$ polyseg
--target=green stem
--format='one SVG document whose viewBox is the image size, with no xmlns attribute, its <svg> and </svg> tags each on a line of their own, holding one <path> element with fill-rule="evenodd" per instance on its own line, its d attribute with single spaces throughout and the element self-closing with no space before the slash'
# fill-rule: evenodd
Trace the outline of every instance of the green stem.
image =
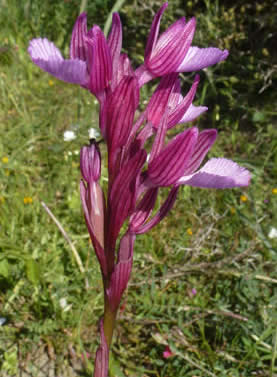
<svg viewBox="0 0 277 377">
<path fill-rule="evenodd" d="M 103 324 L 104 328 L 104 332 L 107 344 L 109 348 L 112 342 L 113 331 L 114 331 L 116 320 L 116 316 L 117 312 L 112 311 L 109 305 L 108 299 L 105 294 L 105 299 L 104 318 L 104 322 Z"/>
<path fill-rule="evenodd" d="M 104 34 L 107 38 L 108 32 L 109 31 L 112 21 L 112 15 L 114 12 L 118 12 L 123 5 L 125 1 L 126 0 L 117 0 L 110 12 L 105 23 L 104 28 Z"/>
</svg>

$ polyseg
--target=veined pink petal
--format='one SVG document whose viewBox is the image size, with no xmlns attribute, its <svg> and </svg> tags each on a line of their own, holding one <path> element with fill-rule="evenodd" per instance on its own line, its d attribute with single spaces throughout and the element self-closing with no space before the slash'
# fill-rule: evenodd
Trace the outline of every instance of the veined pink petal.
<svg viewBox="0 0 277 377">
<path fill-rule="evenodd" d="M 249 171 L 231 160 L 226 159 L 222 158 L 213 158 L 206 163 L 199 171 L 189 176 L 184 176 L 180 178 L 177 184 L 181 184 L 188 185 L 196 187 L 205 188 L 221 188 L 219 189 L 237 187 L 249 185 L 251 177 L 251 175 Z"/>
<path fill-rule="evenodd" d="M 101 342 L 96 353 L 95 364 L 94 373 L 94 377 L 108 377 L 109 359 L 109 351 L 108 347 L 104 333 L 103 319 L 101 319 L 100 324 L 100 332 Z"/>
<path fill-rule="evenodd" d="M 153 20 L 148 38 L 146 47 L 145 52 L 145 60 L 148 60 L 148 58 L 151 54 L 154 47 L 155 49 L 156 42 L 158 37 L 160 25 L 160 22 L 163 14 L 168 5 L 167 1 L 166 3 L 164 3 L 155 16 Z"/>
<path fill-rule="evenodd" d="M 89 183 L 95 182 L 99 180 L 101 172 L 101 157 L 99 148 L 97 144 L 93 143 L 89 146 L 85 146 L 81 148 L 80 157 L 80 169 L 83 177 L 86 182 Z"/>
<path fill-rule="evenodd" d="M 78 59 L 70 60 L 64 60 L 61 54 L 59 49 L 51 42 L 45 38 L 38 38 L 31 41 L 28 48 L 29 53 L 33 62 L 45 71 L 51 74 L 57 78 L 66 82 L 77 84 L 85 86 L 88 84 L 88 77 L 86 63 L 83 61 Z"/>
<path fill-rule="evenodd" d="M 168 144 L 159 154 L 149 165 L 148 172 L 148 176 L 151 183 L 150 184 L 154 186 L 168 186 L 174 184 L 179 180 L 183 173 L 190 159 L 197 141 L 198 133 L 198 129 L 195 127 L 186 130 L 177 136 L 171 141 Z"/>
<path fill-rule="evenodd" d="M 166 108 L 168 107 L 170 97 L 172 92 L 175 87 L 175 83 L 178 78 L 178 73 L 173 73 L 162 77 L 160 82 L 152 96 L 148 104 L 146 109 L 148 121 L 149 119 L 155 128 L 159 128 L 158 127 L 163 116 Z"/>
<path fill-rule="evenodd" d="M 145 61 L 145 64 L 151 73 L 157 76 L 162 76 L 169 73 L 176 72 L 181 63 L 184 59 L 191 44 L 195 30 L 196 22 L 193 17 L 183 28 L 181 32 L 179 31 L 181 20 L 177 21 L 170 29 L 170 32 L 164 32 L 165 36 L 159 39 L 151 55 L 147 61 Z"/>
<path fill-rule="evenodd" d="M 191 46 L 183 60 L 176 70 L 178 72 L 188 72 L 197 71 L 224 60 L 228 57 L 229 52 L 226 50 L 223 51 L 217 48 L 209 47 L 211 48 L 200 48 L 193 46 Z"/>
<path fill-rule="evenodd" d="M 103 241 L 97 239 L 96 233 L 97 231 L 93 226 L 90 211 L 88 204 L 89 197 L 87 188 L 86 187 L 83 181 L 80 181 L 80 194 L 86 223 L 90 236 L 92 242 L 94 247 L 95 252 L 99 262 L 103 275 L 106 276 L 107 274 L 107 262 L 103 247 L 102 247 L 100 243 L 101 241 L 103 245 Z M 104 199 L 103 202 L 104 204 Z"/>
<path fill-rule="evenodd" d="M 121 298 L 127 286 L 131 274 L 133 259 L 133 254 L 134 244 L 136 236 L 134 233 L 127 232 L 121 239 L 118 254 L 118 261 L 111 276 L 110 284 L 107 290 L 107 294 L 109 299 L 111 310 L 116 311 L 120 303 Z"/>
<path fill-rule="evenodd" d="M 114 64 L 114 61 L 119 59 L 120 53 L 122 46 L 122 27 L 119 15 L 118 13 L 113 13 L 112 20 L 111 30 L 108 37 L 108 41 L 107 42 L 110 49 L 112 60 Z"/>
<path fill-rule="evenodd" d="M 174 186 L 171 190 L 166 200 L 158 211 L 152 219 L 140 227 L 136 229 L 136 234 L 142 234 L 147 232 L 160 222 L 161 222 L 163 218 L 167 215 L 173 206 L 177 198 L 178 191 L 179 187 Z"/>
<path fill-rule="evenodd" d="M 158 188 L 150 188 L 152 189 L 148 189 L 140 201 L 130 219 L 130 227 L 131 231 L 135 233 L 140 229 L 150 216 L 155 204 L 157 197 L 158 192 Z"/>
<path fill-rule="evenodd" d="M 87 60 L 87 46 L 85 41 L 85 37 L 87 33 L 87 18 L 86 13 L 82 13 L 77 19 L 74 26 L 72 33 L 70 48 L 70 55 L 71 59 L 77 59 L 85 61 Z"/>
<path fill-rule="evenodd" d="M 179 121 L 179 123 L 186 123 L 190 122 L 194 120 L 209 109 L 205 106 L 195 106 L 192 104 L 191 104 L 188 109 L 185 113 L 183 117 Z"/>
<path fill-rule="evenodd" d="M 185 175 L 189 175 L 193 173 L 198 168 L 215 141 L 217 136 L 217 131 L 214 129 L 209 129 L 203 131 L 199 134 L 190 160 L 188 164 L 187 164 L 183 174 Z"/>
<path fill-rule="evenodd" d="M 110 249 L 114 249 L 116 239 L 123 223 L 133 210 L 135 204 L 137 180 L 139 178 L 139 174 L 146 159 L 146 150 L 139 150 L 121 169 L 117 175 L 112 185 L 108 199 L 108 206 L 109 214 L 107 228 L 107 244 Z"/>
<path fill-rule="evenodd" d="M 88 67 L 90 74 L 90 88 L 91 92 L 97 95 L 98 92 L 100 92 L 108 86 L 110 81 L 112 77 L 112 63 L 110 50 L 104 35 L 100 28 L 98 26 L 94 26 L 87 34 L 85 39 L 88 46 Z"/>
<path fill-rule="evenodd" d="M 135 112 L 138 102 L 139 90 L 136 77 L 125 76 L 109 98 L 109 101 L 107 105 L 107 115 L 106 132 L 109 154 L 109 168 L 111 173 L 114 169 L 120 146 L 121 148 L 127 141 L 131 131 Z"/>
<path fill-rule="evenodd" d="M 193 100 L 200 80 L 200 76 L 196 74 L 193 84 L 191 88 L 187 94 L 184 98 L 180 95 L 179 98 L 179 104 L 175 106 L 175 108 L 171 106 L 172 110 L 170 112 L 168 122 L 168 129 L 169 129 L 173 127 L 178 123 L 179 123 L 182 118 L 187 111 Z"/>
<path fill-rule="evenodd" d="M 135 74 L 138 80 L 139 86 L 140 88 L 148 82 L 155 78 L 155 75 L 151 73 L 151 72 L 147 70 L 147 68 L 143 63 L 142 65 L 138 67 L 135 71 Z"/>
</svg>

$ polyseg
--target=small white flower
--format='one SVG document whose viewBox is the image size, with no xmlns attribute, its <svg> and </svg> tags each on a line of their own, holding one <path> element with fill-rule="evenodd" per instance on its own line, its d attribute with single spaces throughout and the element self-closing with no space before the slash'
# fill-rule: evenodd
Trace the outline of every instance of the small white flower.
<svg viewBox="0 0 277 377">
<path fill-rule="evenodd" d="M 95 139 L 99 137 L 100 135 L 99 131 L 98 130 L 94 128 L 90 128 L 88 131 L 90 140 L 91 139 Z"/>
<path fill-rule="evenodd" d="M 67 130 L 69 131 L 65 131 L 63 137 L 64 135 L 64 141 L 71 141 L 75 139 L 76 139 L 76 135 L 74 131 Z"/>
<path fill-rule="evenodd" d="M 4 317 L 0 317 L 0 326 L 4 325 L 6 323 L 7 319 Z"/>
<path fill-rule="evenodd" d="M 60 306 L 63 310 L 65 312 L 69 311 L 71 309 L 72 305 L 73 304 L 67 305 L 67 299 L 65 298 L 61 298 L 59 301 Z"/>
<path fill-rule="evenodd" d="M 66 305 L 67 307 L 67 302 L 66 298 L 61 298 L 59 301 L 59 303 L 62 309 L 65 309 Z"/>
<path fill-rule="evenodd" d="M 269 231 L 268 236 L 270 239 L 277 238 L 277 229 L 273 227 L 271 227 L 270 232 Z"/>
</svg>

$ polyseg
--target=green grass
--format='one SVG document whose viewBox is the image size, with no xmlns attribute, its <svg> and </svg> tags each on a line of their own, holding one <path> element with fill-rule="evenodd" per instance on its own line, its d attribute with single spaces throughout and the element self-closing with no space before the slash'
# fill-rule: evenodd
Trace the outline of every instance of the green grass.
<svg viewBox="0 0 277 377">
<path fill-rule="evenodd" d="M 180 191 L 179 198 L 170 215 L 148 235 L 137 237 L 132 278 L 120 312 L 112 351 L 111 376 L 155 376 L 159 377 L 184 376 L 213 376 L 222 377 L 277 376 L 277 334 L 276 329 L 277 307 L 276 239 L 269 239 L 268 234 L 272 226 L 277 228 L 277 196 L 272 190 L 277 187 L 277 141 L 276 120 L 267 114 L 275 111 L 274 102 L 268 100 L 263 109 L 253 108 L 254 122 L 246 127 L 219 110 L 221 119 L 215 118 L 215 125 L 221 124 L 218 140 L 209 156 L 224 156 L 235 160 L 251 170 L 252 182 L 248 189 L 224 190 L 203 190 L 186 187 Z M 30 31 L 13 34 L 10 25 L 0 31 L 0 39 L 8 48 L 1 52 L 0 75 L 1 104 L 0 109 L 0 123 L 0 313 L 7 321 L 0 329 L 0 368 L 10 376 L 16 376 L 27 366 L 33 369 L 32 376 L 37 376 L 36 351 L 40 348 L 47 356 L 49 365 L 54 362 L 56 376 L 65 376 L 62 368 L 71 364 L 79 376 L 92 375 L 94 354 L 98 341 L 97 323 L 104 309 L 99 268 L 90 244 L 81 209 L 78 186 L 80 177 L 78 152 L 81 146 L 88 142 L 88 128 L 97 126 L 97 107 L 92 96 L 84 90 L 58 81 L 42 72 L 32 64 L 26 52 Z M 80 256 L 86 272 L 81 273 L 71 248 L 42 206 L 41 201 L 45 202 L 64 228 Z M 64 130 L 75 129 L 78 138 L 70 142 L 63 141 Z M 162 353 L 168 344 L 175 356 L 164 360 Z M 206 96 L 205 80 L 201 81 L 198 99 Z M 197 124 L 201 128 L 206 127 L 205 114 Z M 209 103 L 211 113 L 216 112 L 216 103 Z M 60 303 L 64 297 L 67 301 L 65 310 Z M 224 88 L 233 96 L 232 87 Z M 216 93 L 223 89 L 219 81 Z M 240 108 L 248 103 L 238 103 Z M 191 294 L 194 287 L 196 295 Z"/>
</svg>

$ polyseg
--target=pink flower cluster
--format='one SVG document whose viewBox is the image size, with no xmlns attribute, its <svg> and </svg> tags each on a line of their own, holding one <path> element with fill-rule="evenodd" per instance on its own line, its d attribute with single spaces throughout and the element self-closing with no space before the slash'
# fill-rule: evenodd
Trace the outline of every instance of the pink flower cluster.
<svg viewBox="0 0 277 377">
<path fill-rule="evenodd" d="M 190 122 L 208 109 L 204 106 L 194 106 L 193 101 L 199 81 L 197 74 L 189 92 L 183 97 L 178 73 L 197 71 L 226 59 L 228 55 L 228 50 L 222 51 L 216 48 L 199 48 L 191 45 L 197 23 L 194 18 L 186 22 L 185 18 L 181 18 L 160 35 L 159 30 L 162 15 L 168 5 L 166 2 L 154 17 L 145 51 L 144 63 L 134 70 L 127 55 L 121 52 L 122 44 L 122 25 L 118 14 L 114 13 L 111 30 L 107 40 L 99 27 L 95 26 L 87 30 L 86 13 L 81 14 L 76 21 L 72 34 L 70 49 L 70 59 L 64 59 L 56 45 L 44 38 L 31 40 L 28 50 L 33 62 L 41 68 L 59 79 L 80 85 L 95 95 L 100 104 L 99 125 L 103 137 L 107 145 L 108 159 L 108 187 L 106 195 L 99 184 L 101 173 L 101 160 L 100 151 L 96 142 L 82 148 L 80 164 L 83 179 L 80 184 L 81 196 L 87 227 L 102 271 L 105 293 L 111 311 L 116 312 L 131 274 L 135 236 L 147 232 L 157 224 L 168 214 L 176 199 L 179 187 L 185 185 L 207 188 L 229 188 L 249 185 L 250 174 L 247 170 L 230 160 L 222 158 L 212 158 L 201 167 L 201 163 L 216 140 L 217 134 L 215 129 L 199 131 L 197 127 L 186 128 L 166 144 L 167 131 L 178 124 Z M 144 111 L 137 117 L 141 87 L 157 76 L 161 78 L 157 87 Z M 158 192 L 163 187 L 171 187 L 168 197 L 155 214 L 153 214 Z M 103 332 L 101 330 L 102 346 L 98 353 L 100 359 L 107 356 Z M 153 141 L 152 148 L 148 154 L 145 147 L 150 137 Z M 125 234 L 118 240 L 123 224 L 127 224 Z"/>
</svg>

